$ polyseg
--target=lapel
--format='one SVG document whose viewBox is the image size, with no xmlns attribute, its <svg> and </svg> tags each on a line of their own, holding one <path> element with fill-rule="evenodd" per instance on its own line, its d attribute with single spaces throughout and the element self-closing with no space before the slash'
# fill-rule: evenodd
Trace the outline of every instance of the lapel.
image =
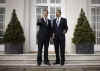
<svg viewBox="0 0 100 71">
<path fill-rule="evenodd" d="M 55 21 L 55 25 L 57 28 L 57 21 L 56 23 L 57 19 L 56 17 Z"/>
<path fill-rule="evenodd" d="M 59 27 L 61 24 L 62 18 L 61 18 L 59 23 Z"/>
<path fill-rule="evenodd" d="M 48 25 L 48 20 L 47 18 L 47 22 L 43 19 L 45 18 L 42 18 L 43 22 L 43 24 Z"/>
<path fill-rule="evenodd" d="M 61 26 L 62 16 L 59 23 L 59 28 Z M 56 21 L 56 25 L 57 27 L 57 23 Z M 57 22 L 57 17 L 56 20 Z"/>
</svg>

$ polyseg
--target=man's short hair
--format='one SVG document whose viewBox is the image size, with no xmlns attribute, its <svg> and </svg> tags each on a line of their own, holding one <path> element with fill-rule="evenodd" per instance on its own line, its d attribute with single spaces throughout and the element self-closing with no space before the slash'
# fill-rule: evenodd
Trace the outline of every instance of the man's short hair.
<svg viewBox="0 0 100 71">
<path fill-rule="evenodd" d="M 48 12 L 48 8 L 46 8 L 42 11 L 45 12 L 49 13 Z"/>
<path fill-rule="evenodd" d="M 61 15 L 61 9 L 57 9 L 56 12 L 59 12 Z"/>
</svg>

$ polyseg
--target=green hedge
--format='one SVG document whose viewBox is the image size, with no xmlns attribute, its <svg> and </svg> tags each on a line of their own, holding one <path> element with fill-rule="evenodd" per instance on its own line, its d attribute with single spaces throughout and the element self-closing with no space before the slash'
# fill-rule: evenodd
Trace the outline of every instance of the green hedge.
<svg viewBox="0 0 100 71">
<path fill-rule="evenodd" d="M 90 26 L 89 22 L 88 21 L 86 16 L 85 15 L 85 11 L 84 13 L 83 9 L 81 9 L 81 12 L 76 25 L 73 38 L 72 37 L 72 42 L 75 44 L 85 43 L 89 42 L 87 43 L 93 43 L 94 45 L 95 41 L 96 37 L 95 38 L 95 33 Z"/>
</svg>

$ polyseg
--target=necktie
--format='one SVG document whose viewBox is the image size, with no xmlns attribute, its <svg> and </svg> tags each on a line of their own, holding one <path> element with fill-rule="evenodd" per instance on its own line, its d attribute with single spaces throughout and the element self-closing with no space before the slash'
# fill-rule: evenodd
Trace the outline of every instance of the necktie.
<svg viewBox="0 0 100 71">
<path fill-rule="evenodd" d="M 45 23 L 48 24 L 47 22 L 47 18 L 45 18 Z"/>
<path fill-rule="evenodd" d="M 57 22 L 57 27 L 59 27 L 59 18 L 57 18 L 56 24 Z"/>
</svg>

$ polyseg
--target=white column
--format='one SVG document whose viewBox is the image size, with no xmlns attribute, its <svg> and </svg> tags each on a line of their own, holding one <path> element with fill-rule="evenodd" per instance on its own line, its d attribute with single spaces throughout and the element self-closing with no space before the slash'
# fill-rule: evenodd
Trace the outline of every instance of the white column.
<svg viewBox="0 0 100 71">
<path fill-rule="evenodd" d="M 24 14 L 24 27 L 25 39 L 25 45 L 24 52 L 30 52 L 31 51 L 30 48 L 30 27 L 31 19 L 30 14 L 31 12 L 30 11 L 31 7 L 30 2 L 32 0 L 24 0 L 24 12 L 23 10 Z"/>
<path fill-rule="evenodd" d="M 31 10 L 30 15 L 30 19 L 31 17 L 30 22 L 30 49 L 32 52 L 37 51 L 37 47 L 38 49 L 36 42 L 36 36 L 37 30 L 36 21 L 37 23 L 36 14 L 36 4 L 35 6 L 36 1 L 35 3 L 36 0 L 30 0 L 30 7 L 31 5 L 30 9 L 31 8 L 30 12 Z"/>
</svg>

